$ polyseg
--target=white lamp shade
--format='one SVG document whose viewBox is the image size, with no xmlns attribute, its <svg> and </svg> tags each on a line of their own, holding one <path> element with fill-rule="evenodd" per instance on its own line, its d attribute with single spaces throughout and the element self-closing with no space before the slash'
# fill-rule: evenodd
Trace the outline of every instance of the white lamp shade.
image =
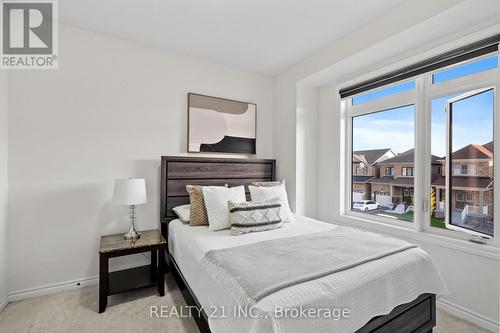
<svg viewBox="0 0 500 333">
<path fill-rule="evenodd" d="M 113 203 L 117 204 L 126 205 L 134 205 L 143 204 L 147 202 L 145 179 L 140 179 L 131 178 L 127 179 L 116 179 L 115 181 L 113 197 Z"/>
</svg>

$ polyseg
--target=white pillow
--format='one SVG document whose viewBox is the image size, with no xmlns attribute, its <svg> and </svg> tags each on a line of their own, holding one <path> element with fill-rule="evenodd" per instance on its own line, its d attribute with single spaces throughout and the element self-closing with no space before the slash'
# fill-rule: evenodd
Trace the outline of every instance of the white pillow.
<svg viewBox="0 0 500 333">
<path fill-rule="evenodd" d="M 265 186 L 248 186 L 251 196 L 251 201 L 261 201 L 270 200 L 278 197 L 281 201 L 282 207 L 281 206 L 283 221 L 286 222 L 291 222 L 293 219 L 291 211 L 289 206 L 285 184 L 280 185 L 267 187 Z"/>
<path fill-rule="evenodd" d="M 216 231 L 230 228 L 230 222 L 228 204 L 228 200 L 237 203 L 246 202 L 245 190 L 244 186 L 241 186 L 229 188 L 214 186 L 206 186 L 202 188 L 209 224 L 209 231 Z"/>
<path fill-rule="evenodd" d="M 189 223 L 190 221 L 190 212 L 191 206 L 190 204 L 186 204 L 186 205 L 177 206 L 172 209 L 183 223 Z"/>
</svg>

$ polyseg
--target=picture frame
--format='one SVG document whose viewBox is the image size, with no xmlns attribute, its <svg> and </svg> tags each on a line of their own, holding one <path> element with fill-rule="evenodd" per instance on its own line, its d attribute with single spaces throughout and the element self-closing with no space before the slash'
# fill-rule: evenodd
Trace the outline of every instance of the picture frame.
<svg viewBox="0 0 500 333">
<path fill-rule="evenodd" d="M 194 93 L 188 93 L 188 130 L 187 149 L 188 153 L 220 153 L 256 155 L 257 113 L 257 104 L 218 97 Z"/>
</svg>

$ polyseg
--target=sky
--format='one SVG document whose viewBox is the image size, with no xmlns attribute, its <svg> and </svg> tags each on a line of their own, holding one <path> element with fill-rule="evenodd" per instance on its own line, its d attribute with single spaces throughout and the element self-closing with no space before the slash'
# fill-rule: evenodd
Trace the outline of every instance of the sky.
<svg viewBox="0 0 500 333">
<path fill-rule="evenodd" d="M 413 105 L 387 110 L 353 118 L 353 150 L 391 148 L 398 154 L 414 147 L 414 114 L 415 110 Z M 483 144 L 493 140 L 493 116 L 494 94 L 493 89 L 454 103 L 453 108 L 453 132 L 452 137 L 454 151 L 472 143 L 477 144 Z M 443 158 L 446 152 L 446 127 L 445 108 L 448 100 L 460 94 L 433 99 L 432 104 L 431 152 L 435 155 Z M 433 80 L 435 84 L 463 76 L 497 67 L 499 57 L 495 56 L 433 74 Z M 367 93 L 353 98 L 354 105 L 415 88 L 414 80 L 398 85 Z"/>
</svg>

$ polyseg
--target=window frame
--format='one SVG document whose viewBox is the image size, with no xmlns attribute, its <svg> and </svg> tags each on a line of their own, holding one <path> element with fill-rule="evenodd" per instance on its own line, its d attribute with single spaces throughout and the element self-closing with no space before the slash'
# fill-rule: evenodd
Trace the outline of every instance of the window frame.
<svg viewBox="0 0 500 333">
<path fill-rule="evenodd" d="M 499 59 L 499 67 L 446 81 L 436 84 L 432 83 L 432 75 L 438 71 L 425 73 L 410 79 L 415 81 L 415 89 L 357 105 L 352 105 L 352 99 L 355 95 L 340 100 L 340 107 L 343 120 L 342 124 L 343 160 L 352 160 L 352 118 L 358 116 L 410 105 L 414 105 L 415 146 L 414 181 L 414 219 L 413 223 L 383 218 L 376 216 L 370 216 L 350 210 L 350 201 L 345 199 L 351 198 L 351 179 L 352 175 L 349 163 L 345 163 L 341 169 L 346 181 L 342 183 L 344 191 L 341 197 L 340 216 L 353 221 L 372 224 L 376 229 L 380 225 L 399 227 L 415 231 L 423 235 L 432 235 L 464 241 L 470 241 L 471 235 L 464 232 L 455 232 L 451 230 L 431 227 L 431 218 L 429 213 L 429 208 L 431 193 L 431 139 L 430 134 L 426 132 L 426 128 L 431 128 L 432 114 L 431 104 L 433 99 L 454 94 L 490 87 L 494 89 L 495 99 L 495 113 L 500 111 L 500 55 L 498 51 L 496 55 Z M 495 153 L 494 162 L 494 179 L 494 188 L 500 189 L 500 160 Z M 495 247 L 500 247 L 500 222 L 494 221 L 495 235 L 486 243 Z M 484 57 L 491 57 L 492 53 L 484 56 L 475 58 L 439 69 L 441 71 L 479 60 Z M 494 216 L 500 216 L 500 196 L 494 195 Z M 494 120 L 494 132 L 500 133 L 500 116 L 496 116 Z M 494 136 L 494 143 L 497 148 L 500 143 L 499 135 Z M 340 90 L 342 84 L 337 86 Z"/>
<path fill-rule="evenodd" d="M 346 157 L 350 155 L 350 161 L 352 161 L 352 144 L 353 118 L 364 115 L 380 112 L 411 105 L 414 105 L 414 120 L 416 117 L 415 107 L 417 86 L 415 89 L 388 96 L 382 99 L 378 99 L 355 105 L 352 104 L 352 96 L 344 99 L 340 101 L 341 105 L 341 112 L 345 114 L 345 137 L 344 139 L 346 144 L 344 161 L 346 161 L 344 166 L 346 182 L 344 188 L 344 197 L 348 200 L 344 200 L 344 205 L 341 209 L 341 215 L 348 217 L 360 218 L 410 230 L 414 228 L 413 225 L 416 222 L 411 223 L 394 219 L 395 220 L 373 215 L 368 218 L 364 213 L 351 210 L 352 200 L 352 163 L 347 163 Z M 418 213 L 415 211 L 414 220 L 417 219 Z M 398 82 L 390 86 L 401 84 Z M 384 167 L 384 176 L 386 171 Z"/>
<path fill-rule="evenodd" d="M 408 177 L 413 177 L 414 175 L 414 167 L 401 167 L 401 176 Z M 409 172 L 410 171 L 412 172 Z"/>
</svg>

